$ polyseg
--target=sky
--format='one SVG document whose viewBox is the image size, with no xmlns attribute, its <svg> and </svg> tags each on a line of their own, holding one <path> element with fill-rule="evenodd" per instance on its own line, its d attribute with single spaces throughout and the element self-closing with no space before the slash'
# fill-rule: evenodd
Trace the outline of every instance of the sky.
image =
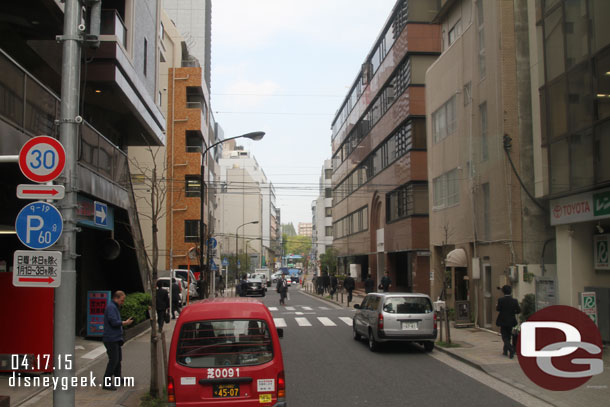
<svg viewBox="0 0 610 407">
<path fill-rule="evenodd" d="M 311 202 L 317 198 L 319 191 L 319 180 L 324 160 L 331 158 L 331 126 L 334 116 L 347 94 L 397 0 L 229 0 L 212 0 L 211 108 L 216 121 L 223 129 L 226 138 L 254 131 L 264 131 L 267 135 L 260 141 L 240 141 L 255 157 L 276 190 L 276 204 L 281 210 L 281 223 L 312 222 Z"/>
</svg>

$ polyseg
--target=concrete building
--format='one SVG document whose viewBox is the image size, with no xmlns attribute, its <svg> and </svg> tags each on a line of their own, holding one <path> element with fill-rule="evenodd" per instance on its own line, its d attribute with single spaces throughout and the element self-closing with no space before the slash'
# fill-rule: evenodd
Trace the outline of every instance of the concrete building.
<svg viewBox="0 0 610 407">
<path fill-rule="evenodd" d="M 84 44 L 82 48 L 81 86 L 79 115 L 83 118 L 78 137 L 79 156 L 66 158 L 77 161 L 77 172 L 72 174 L 78 194 L 77 225 L 65 225 L 64 229 L 77 227 L 76 252 L 76 320 L 75 333 L 85 335 L 87 326 L 87 292 L 95 290 L 123 290 L 127 292 L 143 291 L 148 287 L 147 266 L 128 162 L 128 150 L 135 146 L 160 146 L 164 144 L 166 123 L 156 99 L 160 88 L 157 72 L 160 1 L 103 0 L 102 8 L 100 47 L 92 50 Z M 25 142 L 35 136 L 44 135 L 58 138 L 60 114 L 62 62 L 62 43 L 55 38 L 63 33 L 64 4 L 53 0 L 34 0 L 26 6 L 18 2 L 3 2 L 0 6 L 0 66 L 0 155 L 16 155 Z M 22 176 L 16 163 L 0 164 L 0 263 L 6 264 L 5 272 L 13 269 L 13 251 L 24 248 L 15 235 L 15 217 L 25 203 L 15 198 L 16 184 L 31 183 Z M 107 205 L 107 223 L 96 225 L 94 200 Z M 53 321 L 53 299 L 48 303 L 35 305 L 35 313 Z M 8 281 L 2 281 L 0 297 L 11 298 L 16 288 Z M 21 287 L 18 292 L 19 299 L 28 303 L 28 293 L 34 292 L 34 300 L 38 301 L 40 292 Z M 3 317 L 29 321 L 37 329 L 36 322 L 3 308 L 10 316 Z M 35 335 L 37 342 L 52 344 L 52 339 Z M 15 330 L 14 340 L 23 340 L 24 336 Z M 62 185 L 67 175 L 63 174 L 55 182 Z M 11 273 L 0 273 L 0 277 L 5 278 Z"/>
<path fill-rule="evenodd" d="M 312 232 L 313 224 L 308 222 L 299 222 L 298 227 L 298 235 L 301 236 L 306 236 L 310 237 L 312 236 Z"/>
<path fill-rule="evenodd" d="M 550 1 L 522 2 L 523 19 L 527 18 L 530 35 L 529 48 L 532 110 L 534 134 L 535 179 L 535 196 L 548 200 L 546 216 L 555 231 L 545 243 L 546 250 L 552 252 L 553 246 L 558 256 L 551 266 L 535 272 L 536 303 L 540 307 L 556 304 L 587 308 L 598 313 L 596 320 L 604 341 L 610 341 L 610 266 L 608 258 L 610 239 L 610 165 L 607 157 L 610 147 L 610 30 L 607 22 L 610 15 L 610 3 L 602 0 L 568 2 Z M 597 301 L 582 301 L 582 292 L 595 292 Z"/>
<path fill-rule="evenodd" d="M 543 204 L 527 196 L 527 191 L 534 191 L 534 162 L 528 62 L 526 53 L 528 41 L 526 20 L 517 11 L 525 2 L 501 1 L 487 2 L 464 0 L 444 3 L 435 20 L 442 25 L 442 54 L 426 74 L 426 89 L 428 164 L 430 215 L 431 274 L 433 295 L 445 298 L 450 308 L 455 308 L 463 321 L 490 328 L 495 327 L 497 299 L 503 294 L 496 288 L 508 283 L 515 287 L 515 296 L 520 299 L 534 290 L 533 285 L 522 281 L 531 273 L 539 274 L 545 241 L 548 237 L 547 222 Z M 554 266 L 547 264 L 549 270 Z"/>
<path fill-rule="evenodd" d="M 220 171 L 218 180 L 219 194 L 218 192 L 219 226 L 216 234 L 221 242 L 222 252 L 235 255 L 237 249 L 239 253 L 248 253 L 253 268 L 258 267 L 267 267 L 272 268 L 274 263 L 279 256 L 279 211 L 276 205 L 275 187 L 268 180 L 262 168 L 251 154 L 240 146 L 236 146 L 234 141 L 229 141 L 225 146 L 222 156 L 219 160 Z M 247 224 L 251 222 L 258 222 L 255 224 Z"/>
<path fill-rule="evenodd" d="M 428 201 L 425 106 L 425 73 L 440 51 L 440 26 L 430 23 L 438 11 L 436 3 L 425 0 L 397 1 L 332 123 L 333 246 L 339 253 L 339 273 L 353 273 L 359 286 L 369 272 L 378 282 L 387 270 L 393 282 L 392 289 L 428 293 L 430 288 L 429 272 Z"/>
<path fill-rule="evenodd" d="M 325 160 L 323 165 L 319 182 L 319 195 L 317 199 L 312 202 L 312 242 L 311 259 L 314 261 L 319 261 L 320 255 L 324 254 L 327 248 L 332 247 L 333 238 L 332 215 L 332 160 Z"/>
</svg>

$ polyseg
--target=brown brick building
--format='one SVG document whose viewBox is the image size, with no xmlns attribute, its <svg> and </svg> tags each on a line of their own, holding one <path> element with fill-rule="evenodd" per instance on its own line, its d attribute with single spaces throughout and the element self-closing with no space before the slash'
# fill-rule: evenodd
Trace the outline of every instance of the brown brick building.
<svg viewBox="0 0 610 407">
<path fill-rule="evenodd" d="M 386 270 L 393 281 L 392 290 L 410 291 L 428 293 L 430 289 L 429 277 L 428 200 L 424 74 L 440 52 L 441 47 L 439 26 L 430 23 L 438 10 L 426 0 L 399 0 L 396 4 L 334 120 L 332 127 L 333 175 L 333 245 L 339 252 L 339 272 L 356 274 L 356 281 L 361 282 L 369 272 L 378 283 Z"/>
</svg>

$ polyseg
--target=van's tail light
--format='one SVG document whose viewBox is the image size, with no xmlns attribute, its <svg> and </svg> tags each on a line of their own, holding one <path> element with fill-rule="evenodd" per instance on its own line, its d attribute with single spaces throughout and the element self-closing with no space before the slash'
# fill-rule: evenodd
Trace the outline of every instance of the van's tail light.
<svg viewBox="0 0 610 407">
<path fill-rule="evenodd" d="M 285 385 L 285 378 L 284 371 L 282 371 L 278 374 L 277 381 L 277 397 L 278 399 L 287 397 L 286 396 Z"/>
<path fill-rule="evenodd" d="M 436 331 L 437 327 L 437 315 L 438 314 L 434 313 L 434 318 L 433 316 L 434 324 L 434 328 Z"/>
<path fill-rule="evenodd" d="M 176 403 L 175 396 L 175 390 L 173 378 L 170 376 L 168 376 L 167 392 L 168 398 L 168 404 L 171 406 L 175 406 L 175 401 Z"/>
<path fill-rule="evenodd" d="M 384 320 L 383 313 L 380 312 L 378 316 L 378 330 L 383 330 L 384 328 Z"/>
</svg>

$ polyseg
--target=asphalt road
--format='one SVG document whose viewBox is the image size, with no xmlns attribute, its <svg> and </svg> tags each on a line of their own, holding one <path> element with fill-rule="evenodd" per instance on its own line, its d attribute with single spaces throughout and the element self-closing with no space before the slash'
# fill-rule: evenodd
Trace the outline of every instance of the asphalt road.
<svg viewBox="0 0 610 407">
<path fill-rule="evenodd" d="M 435 357 L 441 352 L 426 353 L 421 346 L 414 344 L 388 344 L 376 353 L 371 352 L 364 341 L 355 341 L 352 337 L 350 320 L 354 311 L 340 307 L 291 288 L 286 306 L 279 306 L 279 295 L 270 287 L 266 297 L 260 298 L 271 310 L 278 327 L 284 325 L 284 337 L 281 342 L 286 374 L 288 406 L 292 407 L 355 406 L 491 406 L 497 407 L 521 405 L 516 401 L 493 389 L 494 383 L 484 384 L 455 368 L 455 363 L 451 363 L 452 367 Z"/>
</svg>

